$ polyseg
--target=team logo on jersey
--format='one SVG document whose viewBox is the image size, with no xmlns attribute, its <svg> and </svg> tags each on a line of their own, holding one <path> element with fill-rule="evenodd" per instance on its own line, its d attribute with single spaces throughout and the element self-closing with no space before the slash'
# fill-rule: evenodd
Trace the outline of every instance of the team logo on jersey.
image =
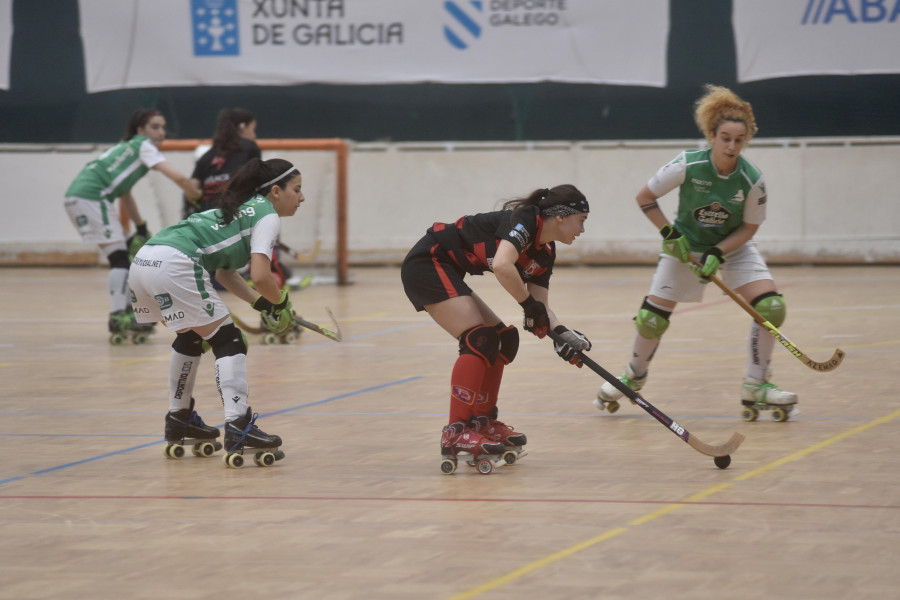
<svg viewBox="0 0 900 600">
<path fill-rule="evenodd" d="M 172 307 L 173 303 L 171 296 L 167 293 L 156 295 L 154 296 L 161 310 L 164 310 Z"/>
<path fill-rule="evenodd" d="M 520 246 L 524 248 L 529 244 L 530 240 L 530 234 L 527 230 L 523 224 L 517 224 L 514 228 L 509 234 L 509 237 L 513 238 L 518 241 Z"/>
<path fill-rule="evenodd" d="M 213 304 L 212 303 L 208 303 L 207 305 L 203 307 L 203 310 L 211 317 L 213 316 L 214 312 L 215 309 Z"/>
<path fill-rule="evenodd" d="M 713 202 L 712 204 L 698 208 L 693 211 L 693 215 L 696 223 L 701 227 L 719 227 L 725 224 L 732 214 L 719 202 Z"/>
<path fill-rule="evenodd" d="M 191 0 L 192 28 L 194 56 L 238 56 L 240 52 L 237 0 Z"/>
<path fill-rule="evenodd" d="M 452 399 L 455 399 L 469 405 L 474 405 L 477 394 L 472 390 L 461 386 L 453 385 L 451 388 Z"/>
<path fill-rule="evenodd" d="M 745 198 L 743 190 L 738 190 L 738 191 L 735 195 L 731 197 L 730 201 L 737 203 L 743 203 L 745 200 Z"/>
</svg>

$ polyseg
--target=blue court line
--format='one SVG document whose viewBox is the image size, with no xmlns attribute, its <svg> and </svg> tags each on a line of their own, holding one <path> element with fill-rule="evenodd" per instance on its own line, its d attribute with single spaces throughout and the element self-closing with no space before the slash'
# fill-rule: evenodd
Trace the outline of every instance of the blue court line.
<svg viewBox="0 0 900 600">
<path fill-rule="evenodd" d="M 25 475 L 12 477 L 0 480 L 0 485 L 23 479 L 27 477 L 39 475 L 72 467 L 106 458 L 165 443 L 164 439 L 156 441 L 72 462 L 32 472 Z M 269 413 L 261 414 L 260 418 L 291 412 L 374 391 L 411 382 L 424 378 L 420 376 L 414 376 L 388 383 L 377 385 L 297 406 Z"/>
</svg>

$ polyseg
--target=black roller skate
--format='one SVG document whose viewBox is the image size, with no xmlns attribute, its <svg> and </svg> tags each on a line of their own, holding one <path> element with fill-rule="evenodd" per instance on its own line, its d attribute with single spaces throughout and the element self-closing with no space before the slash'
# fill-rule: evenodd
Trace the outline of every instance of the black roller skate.
<svg viewBox="0 0 900 600">
<path fill-rule="evenodd" d="M 242 468 L 244 461 L 244 449 L 248 448 L 254 452 L 254 461 L 258 466 L 265 467 L 272 466 L 276 461 L 285 458 L 285 453 L 279 449 L 282 441 L 279 436 L 266 434 L 254 424 L 259 415 L 251 412 L 249 406 L 246 413 L 243 417 L 225 423 L 225 454 L 222 460 L 226 466 L 233 468 Z"/>
<path fill-rule="evenodd" d="M 195 456 L 206 457 L 212 456 L 215 452 L 222 449 L 222 443 L 216 440 L 220 434 L 218 428 L 206 425 L 194 409 L 195 398 L 191 397 L 189 408 L 168 412 L 165 418 L 165 433 L 166 445 L 164 449 L 165 457 L 179 459 L 185 455 L 184 445 L 193 442 L 192 451 Z"/>
<path fill-rule="evenodd" d="M 120 310 L 110 313 L 109 318 L 108 327 L 110 334 L 109 340 L 112 345 L 121 345 L 126 339 L 130 338 L 133 344 L 144 344 L 148 339 L 150 334 L 154 332 L 155 323 L 137 323 L 133 312 L 126 310 Z"/>
<path fill-rule="evenodd" d="M 441 442 L 441 451 L 442 459 L 440 467 L 442 473 L 446 475 L 453 474 L 456 470 L 458 462 L 458 456 L 468 456 L 467 464 L 477 467 L 478 471 L 485 475 L 490 474 L 495 466 L 502 466 L 506 463 L 503 457 L 506 448 L 502 443 L 486 436 L 462 422 L 456 422 L 444 427 Z"/>
<path fill-rule="evenodd" d="M 487 437 L 500 442 L 504 445 L 503 457 L 506 464 L 511 465 L 515 464 L 517 460 L 527 455 L 527 451 L 523 448 L 527 443 L 527 438 L 524 433 L 515 431 L 513 427 L 497 420 L 498 410 L 496 405 L 489 416 L 477 416 L 471 418 L 471 424 L 474 429 Z"/>
</svg>

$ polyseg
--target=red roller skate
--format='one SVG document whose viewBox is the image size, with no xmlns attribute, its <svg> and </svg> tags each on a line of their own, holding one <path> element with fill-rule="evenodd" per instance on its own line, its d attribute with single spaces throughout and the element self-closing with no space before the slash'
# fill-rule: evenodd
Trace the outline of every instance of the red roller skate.
<svg viewBox="0 0 900 600">
<path fill-rule="evenodd" d="M 524 433 L 515 431 L 514 428 L 496 419 L 498 415 L 498 410 L 495 406 L 489 416 L 478 416 L 472 418 L 472 426 L 478 432 L 490 438 L 501 442 L 504 446 L 503 459 L 508 466 L 516 463 L 518 459 L 523 457 L 528 453 L 524 448 L 528 440 Z"/>
<path fill-rule="evenodd" d="M 441 450 L 442 460 L 440 468 L 442 473 L 446 475 L 453 474 L 457 469 L 458 456 L 470 456 L 469 465 L 476 466 L 479 472 L 486 475 L 492 472 L 494 466 L 505 464 L 503 457 L 505 446 L 500 442 L 487 437 L 479 433 L 462 422 L 456 422 L 444 427 L 441 442 Z"/>
</svg>

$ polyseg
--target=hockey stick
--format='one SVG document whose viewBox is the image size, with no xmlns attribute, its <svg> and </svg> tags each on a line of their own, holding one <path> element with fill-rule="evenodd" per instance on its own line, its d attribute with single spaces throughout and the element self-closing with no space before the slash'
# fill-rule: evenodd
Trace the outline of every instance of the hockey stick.
<svg viewBox="0 0 900 600">
<path fill-rule="evenodd" d="M 320 327 L 320 326 L 295 315 L 293 320 L 296 325 L 312 330 L 334 341 L 341 342 L 342 336 L 339 325 L 330 309 L 325 308 L 334 326 L 334 331 Z M 255 327 L 246 323 L 233 313 L 230 315 L 238 327 L 248 333 L 255 334 L 266 333 L 268 330 L 263 327 Z"/>
<path fill-rule="evenodd" d="M 823 372 L 828 372 L 837 368 L 843 361 L 845 354 L 840 348 L 836 349 L 830 359 L 824 362 L 817 362 L 798 349 L 794 343 L 768 321 L 745 300 L 731 289 L 716 275 L 712 275 L 707 278 L 714 283 L 727 295 L 745 310 L 758 323 L 767 329 L 774 338 L 792 354 L 812 370 Z M 698 268 L 703 266 L 694 257 L 690 257 L 691 262 Z"/>
<path fill-rule="evenodd" d="M 706 444 L 692 435 L 684 428 L 623 383 L 580 350 L 578 353 L 585 365 L 615 387 L 633 402 L 642 408 L 659 422 L 697 451 L 705 455 L 714 457 L 715 465 L 722 469 L 727 468 L 731 461 L 730 455 L 736 451 L 745 439 L 742 434 L 734 432 L 729 440 L 724 444 L 716 446 Z M 558 334 L 550 330 L 547 335 L 558 344 L 564 344 Z"/>
<path fill-rule="evenodd" d="M 317 240 L 312 250 L 307 253 L 300 253 L 291 248 L 279 240 L 276 243 L 276 247 L 280 250 L 286 253 L 294 259 L 301 263 L 308 263 L 313 261 L 318 255 L 321 245 L 321 240 Z"/>
</svg>

